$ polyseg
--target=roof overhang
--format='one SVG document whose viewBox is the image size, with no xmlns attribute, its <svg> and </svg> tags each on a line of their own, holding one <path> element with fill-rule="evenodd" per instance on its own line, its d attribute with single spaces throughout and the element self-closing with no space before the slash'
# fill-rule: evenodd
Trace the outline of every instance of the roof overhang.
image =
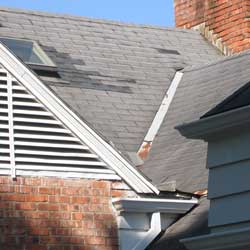
<svg viewBox="0 0 250 250">
<path fill-rule="evenodd" d="M 21 61 L 6 47 L 0 43 L 0 64 L 7 70 L 31 92 L 40 102 L 44 103 L 49 110 L 71 130 L 73 134 L 74 134 L 91 149 L 112 169 L 135 191 L 138 193 L 154 193 L 159 194 L 159 190 L 136 169 L 114 148 L 109 144 L 91 128 L 57 96 Z"/>
<path fill-rule="evenodd" d="M 180 240 L 188 249 L 193 250 L 229 250 L 249 249 L 250 247 L 250 228 L 248 227 L 249 228 L 228 231 L 226 232 L 216 233 L 212 233 L 208 235 L 190 238 Z"/>
<path fill-rule="evenodd" d="M 118 212 L 132 212 L 151 213 L 158 212 L 176 214 L 183 214 L 189 211 L 192 207 L 198 203 L 197 199 L 186 200 L 178 199 L 160 199 L 140 198 L 115 198 L 111 201 Z"/>
<path fill-rule="evenodd" d="M 177 126 L 176 128 L 184 137 L 192 139 L 201 139 L 206 140 L 215 134 L 219 134 L 222 130 L 224 134 L 225 133 L 232 130 L 232 129 L 244 127 L 250 124 L 250 106 L 247 106 L 240 108 L 229 111 L 195 121 Z"/>
</svg>

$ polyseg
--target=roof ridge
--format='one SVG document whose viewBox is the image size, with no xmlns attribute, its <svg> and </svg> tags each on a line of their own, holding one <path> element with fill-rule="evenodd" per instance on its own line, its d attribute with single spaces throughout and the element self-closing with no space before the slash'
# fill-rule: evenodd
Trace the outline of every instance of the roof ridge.
<svg viewBox="0 0 250 250">
<path fill-rule="evenodd" d="M 247 51 L 240 52 L 236 54 L 231 55 L 222 57 L 223 58 L 216 59 L 215 61 L 206 63 L 202 65 L 187 66 L 187 67 L 182 70 L 183 73 L 195 71 L 205 69 L 203 68 L 208 68 L 217 64 L 224 62 L 233 60 L 246 56 L 250 56 L 250 50 L 245 50 Z"/>
<path fill-rule="evenodd" d="M 180 28 L 174 27 L 170 27 L 157 25 L 143 24 L 139 24 L 131 22 L 125 22 L 102 18 L 89 17 L 83 16 L 64 13 L 56 13 L 37 10 L 34 10 L 8 7 L 0 6 L 0 12 L 6 12 L 23 14 L 40 16 L 44 16 L 54 18 L 59 18 L 78 21 L 83 21 L 102 24 L 104 23 L 108 25 L 126 26 L 129 27 L 146 28 L 151 29 L 171 31 L 179 32 L 196 33 L 197 33 L 197 31 L 189 29 Z"/>
</svg>

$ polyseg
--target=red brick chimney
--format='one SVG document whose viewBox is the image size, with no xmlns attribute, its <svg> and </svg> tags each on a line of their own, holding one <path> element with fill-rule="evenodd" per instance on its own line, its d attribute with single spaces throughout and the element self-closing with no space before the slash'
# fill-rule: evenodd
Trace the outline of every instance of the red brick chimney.
<svg viewBox="0 0 250 250">
<path fill-rule="evenodd" d="M 191 28 L 199 30 L 202 34 L 225 54 L 230 54 L 239 52 L 250 49 L 250 0 L 174 0 L 175 4 L 175 15 L 176 27 Z"/>
</svg>

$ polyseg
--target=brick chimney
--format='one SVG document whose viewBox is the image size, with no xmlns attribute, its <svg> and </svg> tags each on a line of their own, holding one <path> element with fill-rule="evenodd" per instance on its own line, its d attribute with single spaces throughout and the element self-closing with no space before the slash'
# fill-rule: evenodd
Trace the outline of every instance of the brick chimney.
<svg viewBox="0 0 250 250">
<path fill-rule="evenodd" d="M 250 0 L 174 0 L 175 4 L 175 15 L 176 27 L 189 28 L 197 29 L 211 42 L 225 54 L 228 55 L 250 49 Z"/>
</svg>

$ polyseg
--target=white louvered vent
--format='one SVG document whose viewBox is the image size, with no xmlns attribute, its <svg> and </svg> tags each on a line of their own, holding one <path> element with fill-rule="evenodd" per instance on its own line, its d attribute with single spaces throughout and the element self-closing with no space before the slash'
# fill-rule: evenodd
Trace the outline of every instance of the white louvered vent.
<svg viewBox="0 0 250 250">
<path fill-rule="evenodd" d="M 120 179 L 113 170 L 109 169 L 106 164 L 74 135 L 41 103 L 8 73 L 4 69 L 0 69 L 0 126 L 1 130 L 0 135 L 0 174 L 10 174 L 14 177 L 17 175 L 40 175 L 53 176 L 76 177 L 110 179 Z"/>
</svg>

